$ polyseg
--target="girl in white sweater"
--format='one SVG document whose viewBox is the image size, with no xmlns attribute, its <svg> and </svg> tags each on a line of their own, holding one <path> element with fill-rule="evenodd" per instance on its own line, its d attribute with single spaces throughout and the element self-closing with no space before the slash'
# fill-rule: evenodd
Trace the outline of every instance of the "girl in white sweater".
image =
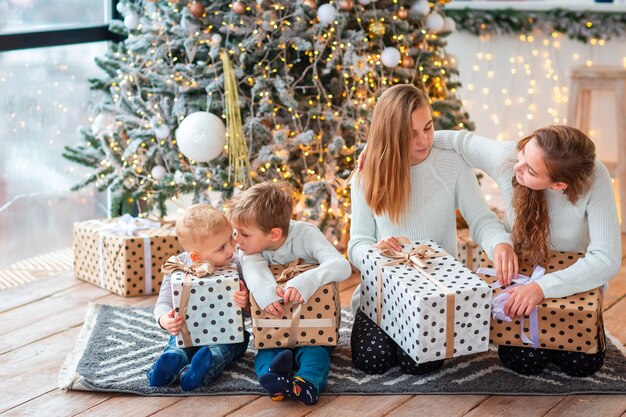
<svg viewBox="0 0 626 417">
<path fill-rule="evenodd" d="M 435 147 L 453 149 L 461 155 L 470 166 L 480 169 L 496 181 L 502 193 L 505 206 L 506 228 L 511 231 L 517 253 L 540 264 L 546 260 L 550 250 L 586 253 L 584 257 L 568 268 L 547 274 L 536 282 L 510 289 L 511 296 L 505 307 L 505 313 L 510 316 L 528 315 L 536 305 L 546 298 L 564 297 L 604 285 L 619 272 L 621 260 L 621 240 L 612 184 L 606 167 L 595 159 L 595 146 L 588 136 L 579 130 L 569 126 L 548 126 L 537 130 L 527 137 L 517 142 L 491 140 L 466 131 L 440 131 L 435 134 Z M 499 346 L 499 354 L 504 365 L 522 374 L 535 374 L 541 371 L 550 359 L 571 376 L 586 376 L 594 373 L 603 365 L 604 351 L 594 354 Z"/>
<path fill-rule="evenodd" d="M 449 150 L 432 149 L 434 128 L 428 96 L 411 84 L 393 86 L 382 94 L 374 110 L 368 137 L 368 158 L 352 182 L 352 208 L 351 237 L 348 247 L 348 257 L 357 268 L 361 268 L 368 252 L 374 247 L 390 246 L 397 250 L 402 249 L 395 237 L 406 236 L 412 240 L 433 239 L 451 253 L 456 253 L 455 211 L 458 207 L 469 224 L 473 237 L 494 261 L 499 277 L 509 281 L 516 272 L 516 260 L 509 235 L 493 213 L 489 210 L 480 192 L 475 175 L 458 154 Z M 353 298 L 355 317 L 351 341 L 353 363 L 360 369 L 368 373 L 383 373 L 399 362 L 404 371 L 415 374 L 437 370 L 444 361 L 432 362 L 418 365 L 400 349 L 388 335 L 358 309 L 361 291 L 359 286 Z"/>
</svg>

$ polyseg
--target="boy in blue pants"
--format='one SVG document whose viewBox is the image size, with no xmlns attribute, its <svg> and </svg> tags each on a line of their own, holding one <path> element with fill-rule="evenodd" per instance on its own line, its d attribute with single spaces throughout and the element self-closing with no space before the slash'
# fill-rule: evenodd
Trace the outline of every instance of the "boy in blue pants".
<svg viewBox="0 0 626 417">
<path fill-rule="evenodd" d="M 351 267 L 349 263 L 314 225 L 304 222 L 291 220 L 293 205 L 292 195 L 279 184 L 268 182 L 251 187 L 230 201 L 230 219 L 236 231 L 235 240 L 243 253 L 240 257 L 242 273 L 251 293 L 260 307 L 273 316 L 280 318 L 284 312 L 281 303 L 297 302 L 304 303 L 323 285 L 347 279 L 351 273 Z M 330 367 L 330 357 L 331 347 L 319 346 L 305 346 L 292 349 L 280 348 L 258 350 L 254 366 L 260 383 L 273 400 L 282 400 L 287 397 L 309 405 L 318 402 L 320 391 L 325 388 Z M 287 282 L 284 289 L 278 285 L 269 268 L 269 264 L 285 264 L 298 259 L 320 266 L 304 272 Z"/>
</svg>

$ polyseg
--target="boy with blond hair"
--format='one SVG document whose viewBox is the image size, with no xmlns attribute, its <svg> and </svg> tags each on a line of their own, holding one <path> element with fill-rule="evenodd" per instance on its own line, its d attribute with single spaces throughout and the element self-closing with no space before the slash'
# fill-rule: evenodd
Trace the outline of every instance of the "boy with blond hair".
<svg viewBox="0 0 626 417">
<path fill-rule="evenodd" d="M 232 199 L 230 203 L 230 218 L 236 230 L 235 242 L 239 243 L 242 272 L 250 291 L 258 305 L 268 313 L 280 318 L 284 312 L 281 303 L 298 302 L 305 304 L 321 285 L 344 280 L 351 275 L 351 267 L 349 263 L 314 225 L 304 222 L 291 220 L 293 205 L 291 194 L 283 185 L 269 182 L 253 186 Z M 325 387 L 330 366 L 330 346 L 304 346 L 292 349 L 280 348 L 259 350 L 256 357 L 255 366 L 259 382 L 274 400 L 283 400 L 286 396 L 305 404 L 315 404 L 319 398 L 319 393 Z M 302 258 L 305 262 L 319 264 L 316 268 L 304 272 L 289 281 L 284 288 L 278 286 L 268 264 L 284 264 Z"/>
<path fill-rule="evenodd" d="M 150 386 L 160 387 L 179 381 L 183 390 L 190 391 L 203 384 L 208 384 L 221 374 L 230 363 L 242 357 L 248 345 L 249 334 L 244 331 L 244 341 L 238 343 L 186 348 L 179 348 L 176 344 L 176 336 L 181 330 L 183 323 L 183 316 L 175 317 L 171 288 L 171 276 L 165 274 L 153 314 L 157 323 L 171 335 L 167 346 L 147 373 Z M 210 263 L 216 267 L 228 265 L 233 262 L 234 249 L 233 229 L 227 218 L 215 208 L 207 204 L 196 204 L 189 207 L 175 225 L 178 239 L 185 251 L 177 256 L 178 260 L 188 266 L 201 263 Z M 240 308 L 249 309 L 248 291 L 240 280 L 240 290 L 235 292 L 234 301 Z"/>
</svg>

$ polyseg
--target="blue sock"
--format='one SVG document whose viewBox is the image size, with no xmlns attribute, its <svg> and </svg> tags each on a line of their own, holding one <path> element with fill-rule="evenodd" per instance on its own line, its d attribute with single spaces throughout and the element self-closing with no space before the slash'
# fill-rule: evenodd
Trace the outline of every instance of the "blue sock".
<svg viewBox="0 0 626 417">
<path fill-rule="evenodd" d="M 312 405 L 317 403 L 319 399 L 319 392 L 312 383 L 301 378 L 297 376 L 293 378 L 293 387 L 289 393 L 288 396 L 306 405 Z"/>
<path fill-rule="evenodd" d="M 289 349 L 279 352 L 269 364 L 268 371 L 273 373 L 282 374 L 286 375 L 291 373 L 293 369 L 293 352 Z"/>
<path fill-rule="evenodd" d="M 196 389 L 203 381 L 212 365 L 212 353 L 207 345 L 198 350 L 192 358 L 191 363 L 186 372 L 182 372 L 180 385 L 183 390 L 188 391 Z"/>
<path fill-rule="evenodd" d="M 149 377 L 149 385 L 155 387 L 159 387 L 167 385 L 175 381 L 177 375 L 181 368 L 182 362 L 182 358 L 178 353 L 168 352 L 162 354 L 157 360 Z"/>
</svg>

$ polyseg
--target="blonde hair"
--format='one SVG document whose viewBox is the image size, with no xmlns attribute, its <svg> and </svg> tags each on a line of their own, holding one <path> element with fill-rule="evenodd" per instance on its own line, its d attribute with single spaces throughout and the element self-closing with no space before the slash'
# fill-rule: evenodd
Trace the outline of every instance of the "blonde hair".
<svg viewBox="0 0 626 417">
<path fill-rule="evenodd" d="M 374 109 L 367 140 L 368 157 L 365 162 L 358 178 L 362 185 L 367 203 L 377 215 L 386 213 L 393 223 L 397 223 L 404 216 L 410 193 L 410 149 L 413 129 L 410 115 L 417 109 L 430 106 L 428 94 L 411 84 L 398 84 L 386 90 L 380 97 Z"/>
<path fill-rule="evenodd" d="M 571 203 L 575 203 L 582 193 L 586 192 L 590 187 L 595 164 L 595 146 L 589 137 L 581 131 L 573 127 L 560 125 L 553 125 L 538 129 L 518 142 L 518 150 L 522 150 L 533 137 L 543 152 L 543 159 L 552 182 L 563 182 L 568 186 L 563 192 Z M 549 258 L 549 243 L 550 221 L 545 190 L 533 190 L 518 183 L 514 176 L 512 182 L 514 188 L 512 202 L 516 217 L 512 230 L 512 234 L 515 250 L 521 257 L 529 259 L 533 264 L 544 264 Z"/>
<path fill-rule="evenodd" d="M 285 183 L 264 182 L 253 186 L 244 191 L 230 200 L 228 204 L 230 211 L 229 215 L 232 222 L 247 225 L 255 226 L 265 233 L 269 233 L 274 228 L 280 228 L 285 237 L 288 234 L 289 226 L 292 216 L 293 208 L 293 199 L 289 188 Z"/>
<path fill-rule="evenodd" d="M 186 251 L 197 251 L 205 241 L 214 237 L 219 233 L 227 229 L 232 229 L 232 226 L 224 214 L 209 204 L 194 204 L 187 209 L 181 218 L 176 221 L 176 232 L 180 243 Z"/>
</svg>

